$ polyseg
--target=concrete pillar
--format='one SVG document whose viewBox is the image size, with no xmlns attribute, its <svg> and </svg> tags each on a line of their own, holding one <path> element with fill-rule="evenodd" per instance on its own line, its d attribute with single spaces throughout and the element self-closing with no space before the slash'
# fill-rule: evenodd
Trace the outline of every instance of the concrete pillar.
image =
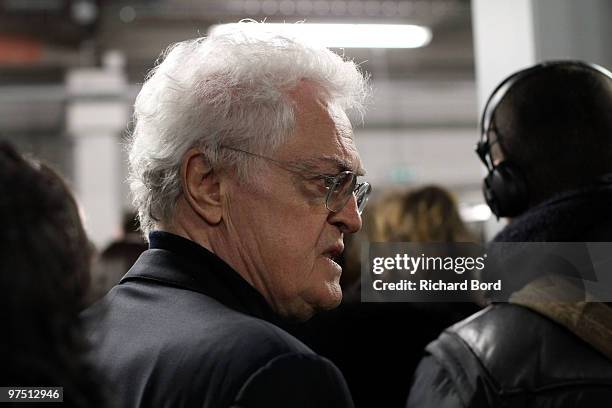
<svg viewBox="0 0 612 408">
<path fill-rule="evenodd" d="M 609 40 L 612 36 L 612 2 L 604 0 L 472 0 L 472 18 L 473 22 L 479 107 L 481 112 L 486 99 L 495 86 L 504 78 L 515 71 L 545 60 L 566 59 L 579 59 L 597 63 L 608 67 L 612 67 L 612 49 L 609 45 Z"/>
<path fill-rule="evenodd" d="M 536 59 L 536 54 L 534 38 L 533 0 L 472 0 L 472 17 L 476 72 L 478 105 L 480 114 L 489 94 L 502 79 L 513 72 L 533 64 Z"/>
<path fill-rule="evenodd" d="M 128 100 L 123 96 L 128 88 L 120 54 L 108 54 L 103 68 L 79 68 L 71 70 L 67 75 L 66 80 L 68 95 L 67 118 L 67 130 L 74 140 L 74 168 L 75 192 L 84 214 L 85 227 L 90 238 L 98 249 L 103 249 L 108 242 L 117 236 L 121 224 L 122 202 L 122 186 L 121 139 L 128 120 L 129 112 Z"/>
<path fill-rule="evenodd" d="M 556 59 L 578 59 L 599 64 L 612 69 L 612 49 L 609 44 L 612 33 L 612 3 L 608 0 L 532 0 L 533 4 L 535 44 L 537 61 Z"/>
</svg>

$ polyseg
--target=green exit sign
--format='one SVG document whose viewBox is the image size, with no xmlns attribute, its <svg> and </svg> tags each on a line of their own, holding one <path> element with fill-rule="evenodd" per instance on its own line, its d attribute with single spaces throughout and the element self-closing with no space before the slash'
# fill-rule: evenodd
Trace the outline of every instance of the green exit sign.
<svg viewBox="0 0 612 408">
<path fill-rule="evenodd" d="M 389 177 L 391 181 L 397 183 L 401 183 L 410 182 L 414 180 L 416 175 L 414 170 L 407 166 L 399 166 L 391 169 L 390 174 L 389 172 Z"/>
</svg>

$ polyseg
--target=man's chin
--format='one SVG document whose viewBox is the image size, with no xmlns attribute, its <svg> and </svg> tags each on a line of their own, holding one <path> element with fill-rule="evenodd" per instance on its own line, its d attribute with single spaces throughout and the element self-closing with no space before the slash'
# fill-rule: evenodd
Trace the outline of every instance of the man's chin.
<svg viewBox="0 0 612 408">
<path fill-rule="evenodd" d="M 325 302 L 320 302 L 315 309 L 316 312 L 321 311 L 330 310 L 335 308 L 339 306 L 341 302 L 343 297 L 341 288 L 338 281 L 333 282 L 328 284 L 329 295 L 326 298 Z"/>
</svg>

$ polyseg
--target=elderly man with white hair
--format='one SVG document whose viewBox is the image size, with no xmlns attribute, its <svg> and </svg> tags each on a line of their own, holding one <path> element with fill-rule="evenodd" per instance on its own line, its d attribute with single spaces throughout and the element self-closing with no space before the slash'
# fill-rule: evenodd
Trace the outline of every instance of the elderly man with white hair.
<svg viewBox="0 0 612 408">
<path fill-rule="evenodd" d="M 129 407 L 340 407 L 353 405 L 342 375 L 333 364 L 278 327 L 283 320 L 306 320 L 318 311 L 336 307 L 342 298 L 339 280 L 342 271 L 336 260 L 343 251 L 343 235 L 361 229 L 361 214 L 371 187 L 358 179 L 364 172 L 346 112 L 352 109 L 361 110 L 369 86 L 355 65 L 326 49 L 279 36 L 255 37 L 242 34 L 225 34 L 181 42 L 171 47 L 145 82 L 135 104 L 135 125 L 130 144 L 130 183 L 142 228 L 151 245 L 115 288 L 84 315 L 94 347 L 93 358 L 102 374 L 107 376 L 120 406 Z"/>
</svg>

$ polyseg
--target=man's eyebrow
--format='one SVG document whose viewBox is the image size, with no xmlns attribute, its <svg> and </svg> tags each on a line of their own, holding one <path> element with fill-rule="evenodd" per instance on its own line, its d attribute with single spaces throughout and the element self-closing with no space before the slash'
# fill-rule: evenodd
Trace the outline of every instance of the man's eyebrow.
<svg viewBox="0 0 612 408">
<path fill-rule="evenodd" d="M 321 172 L 330 171 L 330 167 L 339 172 L 346 171 L 352 171 L 359 176 L 365 175 L 365 170 L 360 166 L 356 166 L 348 160 L 335 156 L 319 156 L 321 157 L 303 159 L 300 164 L 312 171 L 323 171 Z"/>
</svg>

